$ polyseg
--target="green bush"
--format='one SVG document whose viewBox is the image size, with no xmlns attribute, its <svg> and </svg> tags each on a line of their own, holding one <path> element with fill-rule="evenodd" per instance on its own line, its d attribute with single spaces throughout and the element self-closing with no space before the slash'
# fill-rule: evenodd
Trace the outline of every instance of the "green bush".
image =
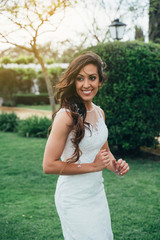
<svg viewBox="0 0 160 240">
<path fill-rule="evenodd" d="M 24 64 L 35 63 L 35 59 L 34 56 L 20 56 L 12 61 L 15 63 L 20 64 Z"/>
<path fill-rule="evenodd" d="M 158 144 L 154 137 L 158 137 L 160 132 L 160 45 L 156 44 L 150 44 L 135 42 L 115 42 L 111 43 L 101 44 L 86 50 L 91 50 L 101 56 L 103 61 L 106 63 L 106 71 L 108 76 L 108 80 L 99 91 L 94 100 L 96 104 L 100 105 L 105 112 L 106 120 L 109 130 L 109 142 L 112 146 L 116 145 L 120 150 L 129 151 L 138 151 L 142 145 L 150 147 Z"/>
<path fill-rule="evenodd" d="M 12 62 L 12 61 L 10 57 L 11 56 L 3 56 L 5 57 L 1 58 L 0 62 L 3 64 L 13 63 Z"/>
<path fill-rule="evenodd" d="M 3 64 L 15 63 L 20 64 L 25 64 L 34 63 L 36 62 L 36 58 L 35 60 L 34 56 L 24 56 L 22 55 L 16 58 L 12 58 L 9 56 L 4 56 L 4 57 L 0 59 L 0 62 Z"/>
<path fill-rule="evenodd" d="M 51 120 L 45 117 L 41 118 L 37 116 L 33 116 L 23 120 L 21 120 L 18 127 L 18 132 L 21 136 L 30 137 L 34 137 L 45 138 L 47 137 L 48 129 L 51 126 L 52 122 Z"/>
<path fill-rule="evenodd" d="M 36 73 L 35 69 L 30 68 L 24 69 L 26 68 L 15 68 L 14 71 L 16 71 L 17 75 L 17 84 L 18 92 L 25 93 L 31 92 L 31 90 L 34 84 L 33 80 L 37 77 L 37 73 Z"/>
<path fill-rule="evenodd" d="M 62 68 L 60 67 L 57 67 L 53 68 L 48 68 L 48 73 L 51 80 L 52 86 L 55 86 L 58 81 L 59 81 L 60 76 L 62 72 Z M 37 83 L 39 88 L 39 91 L 40 93 L 47 92 L 47 89 L 44 77 L 44 73 L 40 70 L 38 73 L 37 79 Z"/>
<path fill-rule="evenodd" d="M 10 113 L 8 113 L 2 112 L 0 115 L 0 131 L 9 132 L 13 132 L 17 131 L 17 127 L 19 122 L 19 118 L 17 116 L 14 112 Z"/>
<path fill-rule="evenodd" d="M 17 72 L 12 69 L 2 69 L 4 68 L 0 69 L 0 96 L 3 97 L 4 103 L 6 105 L 10 105 L 10 106 L 14 105 L 13 96 L 18 90 L 17 77 Z"/>
<path fill-rule="evenodd" d="M 38 95 L 36 95 L 32 93 L 27 93 L 29 94 L 18 94 L 14 95 L 14 99 L 15 105 L 19 104 L 32 105 L 41 105 L 43 102 L 43 106 L 45 104 L 49 104 L 49 98 L 48 93 L 42 93 Z"/>
</svg>

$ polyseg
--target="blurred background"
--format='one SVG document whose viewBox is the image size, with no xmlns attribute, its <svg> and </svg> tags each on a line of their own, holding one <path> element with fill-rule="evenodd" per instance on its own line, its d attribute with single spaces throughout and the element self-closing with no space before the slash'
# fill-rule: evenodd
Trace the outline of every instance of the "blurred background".
<svg viewBox="0 0 160 240">
<path fill-rule="evenodd" d="M 54 190 L 58 176 L 43 176 L 41 163 L 47 136 L 48 129 L 52 122 L 52 115 L 58 107 L 58 103 L 55 97 L 55 86 L 73 58 L 80 53 L 87 51 L 92 51 L 98 54 L 106 65 L 105 71 L 109 80 L 105 83 L 93 101 L 104 110 L 106 117 L 106 123 L 109 129 L 109 144 L 116 157 L 124 157 L 130 163 L 131 169 L 127 177 L 120 179 L 104 170 L 105 182 L 112 182 L 110 188 L 106 185 L 113 223 L 113 228 L 116 239 L 131 239 L 156 240 L 160 239 L 159 230 L 159 183 L 158 179 L 160 154 L 160 31 L 160 0 L 76 0 L 0 0 L 0 149 L 2 208 L 0 227 L 0 234 L 2 240 L 15 239 L 63 239 L 57 214 L 52 201 Z M 115 206 L 119 205 L 121 201 L 122 207 L 115 211 Z"/>
</svg>

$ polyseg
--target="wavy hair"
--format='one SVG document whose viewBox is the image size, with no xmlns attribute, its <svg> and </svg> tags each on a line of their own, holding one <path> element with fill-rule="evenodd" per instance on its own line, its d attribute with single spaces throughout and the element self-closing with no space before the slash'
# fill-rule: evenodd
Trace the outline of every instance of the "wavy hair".
<svg viewBox="0 0 160 240">
<path fill-rule="evenodd" d="M 92 64 L 96 66 L 98 71 L 99 79 L 99 80 L 102 84 L 106 78 L 106 76 L 103 71 L 104 69 L 104 64 L 101 59 L 98 55 L 92 52 L 87 52 L 85 53 L 80 55 L 73 60 L 70 64 L 68 68 L 64 73 L 61 80 L 56 86 L 57 93 L 56 96 L 57 101 L 59 101 L 59 109 L 53 114 L 53 118 L 57 111 L 58 112 L 60 108 L 64 108 L 69 109 L 73 122 L 73 130 L 74 128 L 73 134 L 74 132 L 73 137 L 71 140 L 75 150 L 71 158 L 67 159 L 68 164 L 69 163 L 77 162 L 82 153 L 79 147 L 79 142 L 83 139 L 85 132 L 85 127 L 89 129 L 90 124 L 86 122 L 85 121 L 86 116 L 87 112 L 85 105 L 79 95 L 77 94 L 75 85 L 75 81 L 78 74 L 82 68 L 89 64 Z"/>
</svg>

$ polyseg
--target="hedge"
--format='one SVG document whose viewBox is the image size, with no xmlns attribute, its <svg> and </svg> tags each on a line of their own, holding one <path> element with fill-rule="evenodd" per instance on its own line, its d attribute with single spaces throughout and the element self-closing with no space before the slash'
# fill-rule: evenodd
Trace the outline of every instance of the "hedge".
<svg viewBox="0 0 160 240">
<path fill-rule="evenodd" d="M 136 152 L 140 150 L 140 146 L 155 146 L 159 143 L 155 138 L 159 136 L 160 130 L 160 45 L 135 42 L 115 42 L 113 43 L 100 44 L 94 47 L 86 49 L 89 51 L 93 51 L 102 57 L 102 60 L 107 64 L 106 72 L 108 76 L 108 81 L 104 83 L 94 100 L 95 103 L 101 106 L 104 111 L 106 116 L 106 120 L 109 130 L 109 142 L 111 146 L 117 146 L 119 150 Z"/>
<path fill-rule="evenodd" d="M 5 112 L 2 112 L 0 115 L 0 131 L 9 132 L 16 132 L 17 130 L 18 125 L 19 123 L 19 119 L 15 113 L 13 112 L 9 114 Z"/>
<path fill-rule="evenodd" d="M 28 118 L 24 120 L 22 120 L 20 121 L 18 127 L 18 132 L 21 136 L 30 137 L 46 138 L 48 134 L 48 130 L 52 123 L 52 120 L 47 118 L 48 117 L 43 117 L 33 116 Z"/>
<path fill-rule="evenodd" d="M 48 93 L 42 93 L 38 95 L 32 94 L 20 94 L 14 95 L 14 99 L 15 105 L 19 104 L 30 105 L 37 105 L 50 104 L 49 99 Z"/>
</svg>

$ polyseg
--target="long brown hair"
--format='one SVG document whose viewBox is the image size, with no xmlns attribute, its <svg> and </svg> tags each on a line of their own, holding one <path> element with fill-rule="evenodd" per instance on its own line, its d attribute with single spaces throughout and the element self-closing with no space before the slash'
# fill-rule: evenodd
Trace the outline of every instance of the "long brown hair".
<svg viewBox="0 0 160 240">
<path fill-rule="evenodd" d="M 99 77 L 99 81 L 102 83 L 106 77 L 103 71 L 104 65 L 100 57 L 96 54 L 92 52 L 87 52 L 85 53 L 80 55 L 73 60 L 70 64 L 68 68 L 64 73 L 61 80 L 56 86 L 57 93 L 56 96 L 58 102 L 59 100 L 59 108 L 53 115 L 53 117 L 60 108 L 64 108 L 69 109 L 73 122 L 74 134 L 72 139 L 71 140 L 75 149 L 73 154 L 71 158 L 67 159 L 69 163 L 78 161 L 78 160 L 82 153 L 79 147 L 79 142 L 83 139 L 85 131 L 85 127 L 89 128 L 89 124 L 85 121 L 87 111 L 85 105 L 82 100 L 79 96 L 76 91 L 75 82 L 77 76 L 81 69 L 85 67 L 86 65 L 91 64 L 97 66 L 98 73 Z"/>
</svg>

